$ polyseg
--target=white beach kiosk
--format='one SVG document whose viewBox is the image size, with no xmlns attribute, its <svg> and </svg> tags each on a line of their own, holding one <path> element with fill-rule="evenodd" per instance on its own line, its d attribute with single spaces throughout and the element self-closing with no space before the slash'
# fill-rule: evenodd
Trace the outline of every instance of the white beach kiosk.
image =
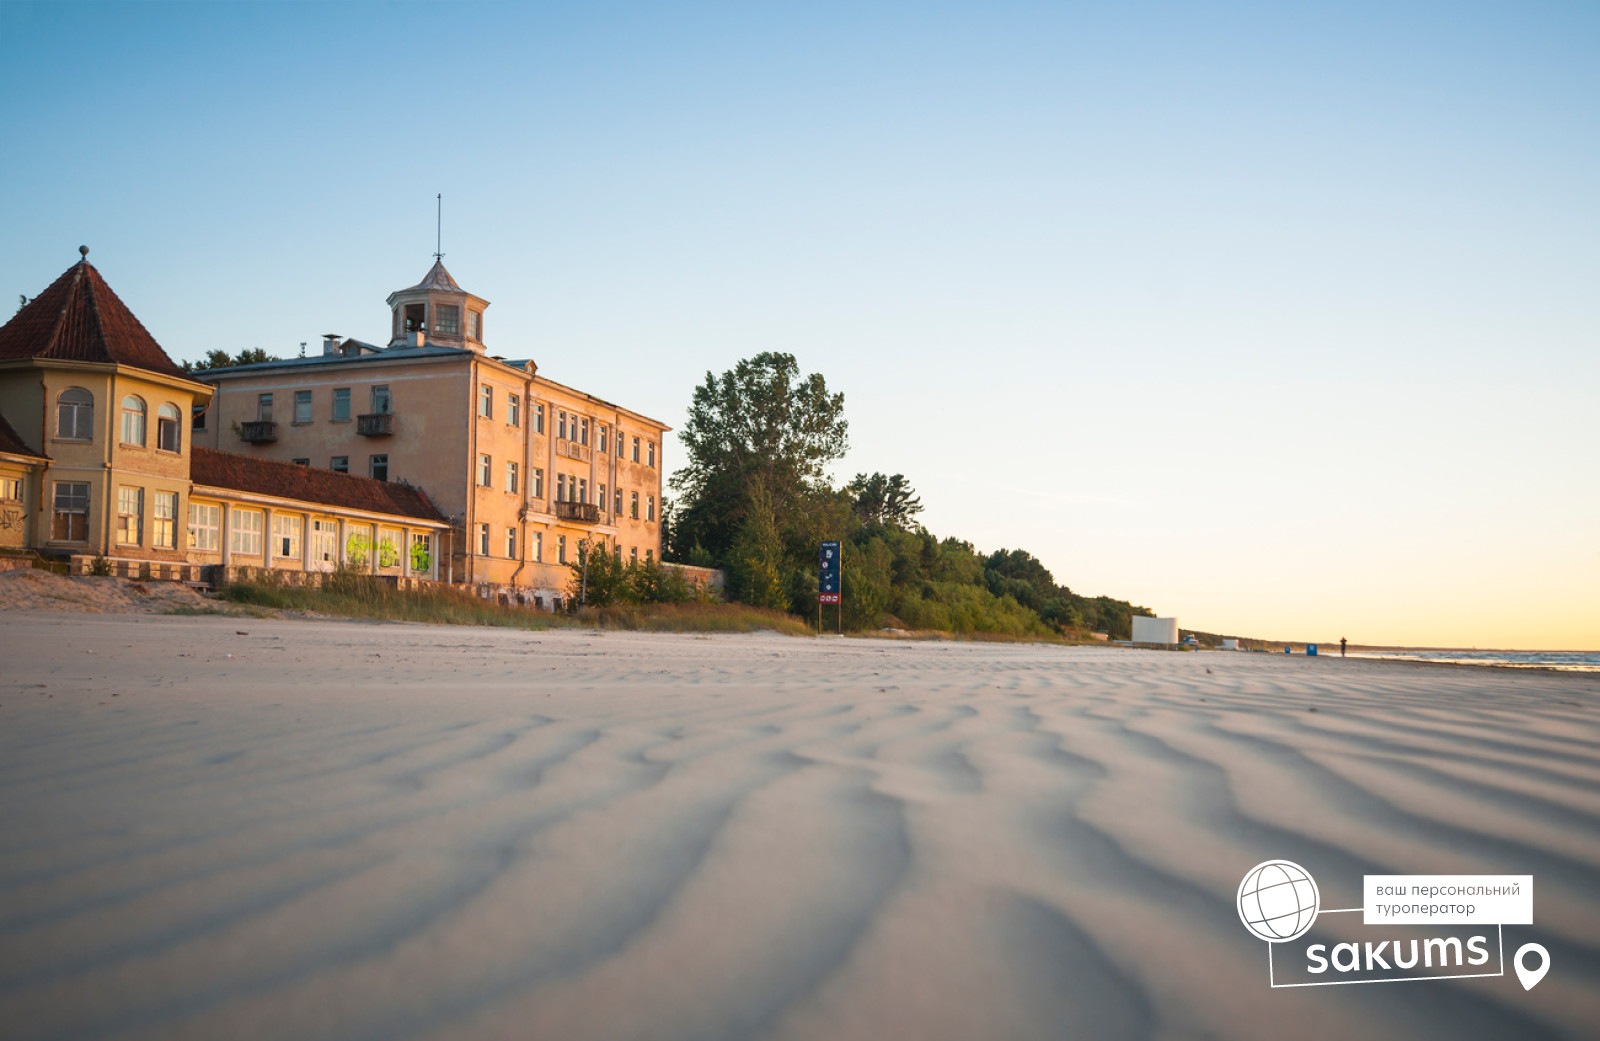
<svg viewBox="0 0 1600 1041">
<path fill-rule="evenodd" d="M 1135 644 L 1150 644 L 1175 645 L 1179 643 L 1179 630 L 1177 618 L 1154 618 L 1143 616 L 1133 616 L 1132 621 L 1131 642 Z"/>
</svg>

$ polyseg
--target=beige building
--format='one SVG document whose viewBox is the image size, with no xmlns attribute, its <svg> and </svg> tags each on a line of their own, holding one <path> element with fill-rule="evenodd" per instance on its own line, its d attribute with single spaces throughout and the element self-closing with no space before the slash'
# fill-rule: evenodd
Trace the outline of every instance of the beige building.
<svg viewBox="0 0 1600 1041">
<path fill-rule="evenodd" d="M 189 436 L 192 415 L 204 415 L 214 390 L 181 371 L 84 256 L 0 328 L 0 549 L 69 559 L 80 572 L 101 558 L 121 574 L 196 579 L 207 566 L 229 564 L 299 572 L 358 562 L 376 572 L 419 578 L 435 576 L 449 529 L 443 518 L 419 490 L 351 478 L 295 482 L 252 459 L 197 449 Z M 303 547 L 321 524 L 332 524 L 347 537 L 315 567 Z M 385 532 L 406 548 L 408 555 L 393 569 L 378 565 Z"/>
<path fill-rule="evenodd" d="M 419 490 L 410 487 L 196 447 L 192 451 L 191 489 L 187 557 L 194 564 L 221 566 L 228 577 L 258 569 L 295 573 L 329 572 L 341 567 L 385 578 L 438 580 L 449 531 L 444 519 Z"/>
<path fill-rule="evenodd" d="M 662 435 L 668 428 L 661 422 L 539 375 L 535 363 L 490 354 L 485 345 L 486 301 L 462 289 L 438 260 L 420 283 L 390 295 L 391 337 L 385 346 L 329 335 L 319 355 L 196 373 L 215 390 L 211 402 L 193 413 L 195 442 L 259 458 L 416 485 L 451 519 L 455 533 L 443 577 L 549 607 L 567 598 L 580 543 L 604 544 L 628 560 L 659 560 L 661 548 Z"/>
<path fill-rule="evenodd" d="M 17 551 L 32 547 L 38 540 L 37 525 L 40 515 L 32 506 L 41 497 L 42 477 L 49 461 L 29 447 L 0 414 L 0 551 Z"/>
</svg>

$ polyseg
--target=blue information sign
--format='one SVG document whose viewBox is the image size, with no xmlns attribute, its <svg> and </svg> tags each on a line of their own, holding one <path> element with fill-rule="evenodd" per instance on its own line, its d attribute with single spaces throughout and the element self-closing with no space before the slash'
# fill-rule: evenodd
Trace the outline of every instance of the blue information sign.
<svg viewBox="0 0 1600 1041">
<path fill-rule="evenodd" d="M 836 604 L 840 603 L 840 568 L 841 560 L 839 541 L 825 541 L 820 544 L 819 555 L 819 603 Z"/>
</svg>

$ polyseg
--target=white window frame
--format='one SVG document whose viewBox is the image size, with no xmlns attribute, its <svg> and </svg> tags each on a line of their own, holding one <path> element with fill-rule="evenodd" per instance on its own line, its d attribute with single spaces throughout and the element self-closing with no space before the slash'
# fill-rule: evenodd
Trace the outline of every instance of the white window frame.
<svg viewBox="0 0 1600 1041">
<path fill-rule="evenodd" d="M 157 450 L 176 454 L 182 452 L 182 414 L 176 405 L 170 402 L 164 402 L 157 408 Z"/>
<path fill-rule="evenodd" d="M 492 487 L 492 456 L 479 453 L 478 487 Z"/>
<path fill-rule="evenodd" d="M 337 566 L 339 559 L 338 520 L 329 518 L 314 518 L 311 525 L 310 538 L 310 558 L 314 569 L 331 571 Z"/>
<path fill-rule="evenodd" d="M 432 534 L 427 532 L 412 532 L 409 537 L 407 551 L 413 574 L 426 573 L 431 572 L 433 565 L 433 541 Z M 422 547 L 428 558 L 428 567 L 418 568 L 416 564 L 416 554 L 418 546 Z"/>
<path fill-rule="evenodd" d="M 120 412 L 119 441 L 122 445 L 145 447 L 147 428 L 146 424 L 147 414 L 147 405 L 143 399 L 137 395 L 126 395 L 122 400 Z M 130 407 L 129 402 L 137 403 L 135 407 Z"/>
<path fill-rule="evenodd" d="M 94 436 L 94 395 L 83 387 L 69 387 L 63 389 L 57 397 L 57 415 L 56 440 L 91 441 Z M 74 400 L 65 400 L 72 394 Z M 79 396 L 88 400 L 78 400 Z M 70 423 L 64 422 L 70 417 Z"/>
<path fill-rule="evenodd" d="M 303 518 L 297 514 L 278 512 L 274 512 L 272 524 L 272 537 L 275 557 L 294 559 L 300 559 L 303 534 Z"/>
<path fill-rule="evenodd" d="M 117 545 L 137 546 L 142 545 L 144 522 L 144 488 L 139 486 L 118 485 L 117 490 L 117 526 L 115 536 Z"/>
<path fill-rule="evenodd" d="M 264 516 L 262 511 L 246 509 L 238 507 L 230 507 L 229 529 L 230 535 L 230 553 L 244 556 L 263 557 L 263 538 Z"/>
<path fill-rule="evenodd" d="M 506 484 L 506 493 L 515 494 L 519 491 L 519 469 L 517 461 L 507 461 Z"/>
<path fill-rule="evenodd" d="M 390 527 L 380 527 L 377 533 L 375 549 L 378 570 L 402 570 L 404 566 L 404 559 L 401 554 L 406 548 L 404 534 L 401 529 Z M 385 563 L 386 555 L 386 548 L 394 563 Z"/>
<path fill-rule="evenodd" d="M 176 548 L 176 521 L 179 509 L 179 492 L 154 491 L 151 507 L 151 548 L 172 550 Z"/>
<path fill-rule="evenodd" d="M 375 558 L 378 549 L 374 527 L 370 524 L 355 524 L 347 522 L 344 529 L 344 561 L 349 567 L 369 570 Z"/>
<path fill-rule="evenodd" d="M 188 545 L 190 549 L 203 552 L 218 552 L 220 547 L 221 507 L 217 504 L 190 501 L 188 513 Z"/>
</svg>

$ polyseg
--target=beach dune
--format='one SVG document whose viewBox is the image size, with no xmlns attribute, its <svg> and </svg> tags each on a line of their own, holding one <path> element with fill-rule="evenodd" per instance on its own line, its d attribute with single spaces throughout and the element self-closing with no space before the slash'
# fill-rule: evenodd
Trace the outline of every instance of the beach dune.
<svg viewBox="0 0 1600 1041">
<path fill-rule="evenodd" d="M 1484 1038 L 1593 1037 L 1600 1015 L 1600 677 L 1365 661 L 1001 644 L 494 630 L 337 622 L 34 614 L 0 614 L 7 669 L 0 686 L 0 1034 L 11 1039 L 82 1038 Z M 1268 987 L 1267 947 L 1240 924 L 1233 895 L 1252 865 L 1281 857 L 1309 869 L 1328 908 L 1357 907 L 1364 873 L 1532 874 L 1536 924 L 1506 928 L 1506 952 L 1533 940 L 1550 950 L 1551 972 L 1534 991 L 1505 977 L 1285 990 Z"/>
</svg>

